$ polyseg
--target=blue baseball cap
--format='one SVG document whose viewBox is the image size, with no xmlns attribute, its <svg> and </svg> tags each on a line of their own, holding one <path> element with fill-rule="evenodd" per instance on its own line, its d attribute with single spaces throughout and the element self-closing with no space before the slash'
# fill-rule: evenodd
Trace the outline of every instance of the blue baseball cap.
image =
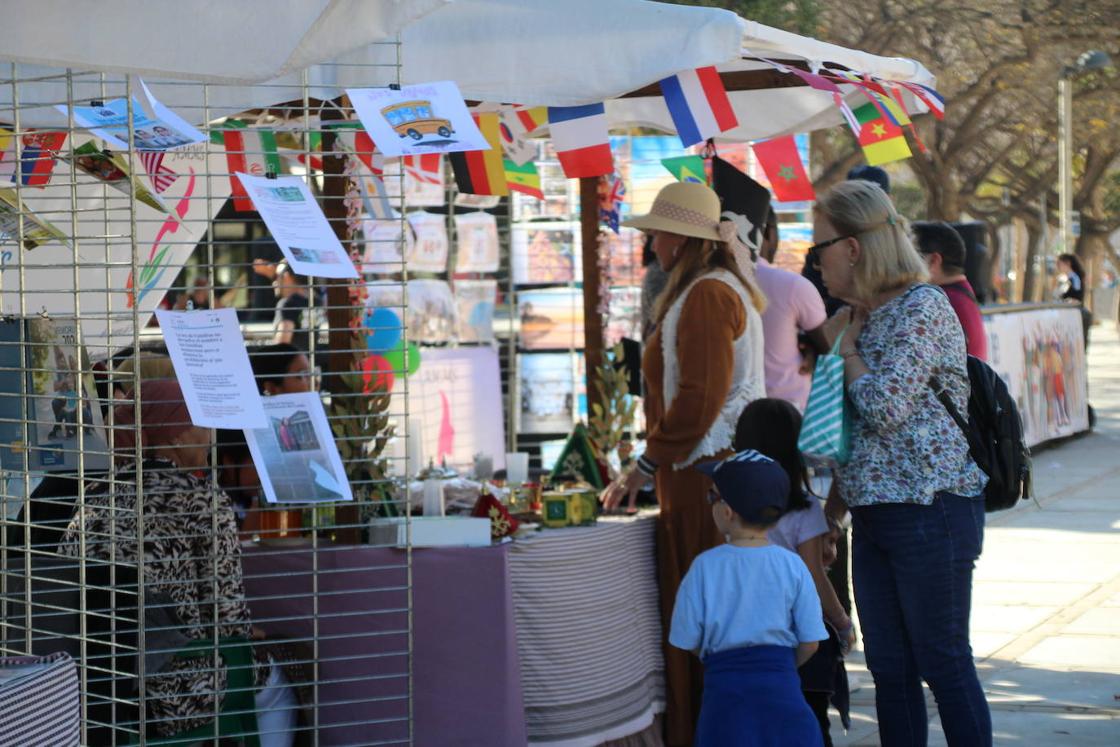
<svg viewBox="0 0 1120 747">
<path fill-rule="evenodd" d="M 722 500 L 728 504 L 745 522 L 753 524 L 770 523 L 774 517 L 773 509 L 777 510 L 779 515 L 787 509 L 790 486 L 788 475 L 776 461 L 752 449 L 748 449 L 719 461 L 706 462 L 695 465 L 696 469 L 708 475 L 714 482 Z"/>
</svg>

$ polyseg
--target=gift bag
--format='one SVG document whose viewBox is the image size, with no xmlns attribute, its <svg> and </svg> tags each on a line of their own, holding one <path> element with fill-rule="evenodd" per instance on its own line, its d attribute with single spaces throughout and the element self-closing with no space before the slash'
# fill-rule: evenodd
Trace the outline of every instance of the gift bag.
<svg viewBox="0 0 1120 747">
<path fill-rule="evenodd" d="M 809 460 L 832 462 L 838 465 L 846 464 L 850 455 L 850 407 L 845 396 L 844 375 L 844 359 L 837 354 L 847 328 L 838 335 L 829 353 L 818 357 L 813 376 L 811 389 L 800 432 L 798 447 L 804 457 Z"/>
</svg>

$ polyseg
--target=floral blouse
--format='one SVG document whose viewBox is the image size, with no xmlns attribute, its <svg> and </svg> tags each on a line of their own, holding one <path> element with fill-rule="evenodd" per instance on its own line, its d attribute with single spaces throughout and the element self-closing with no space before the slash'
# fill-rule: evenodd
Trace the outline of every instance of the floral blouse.
<svg viewBox="0 0 1120 747">
<path fill-rule="evenodd" d="M 933 286 L 920 283 L 872 312 L 855 345 L 871 373 L 860 377 L 847 388 L 853 411 L 852 455 L 848 464 L 839 471 L 840 494 L 850 507 L 890 503 L 932 504 L 935 492 L 944 491 L 967 497 L 980 495 L 988 479 L 970 458 L 966 439 L 927 383 L 935 374 L 961 413 L 966 412 L 969 394 L 964 333 L 945 293 Z"/>
<path fill-rule="evenodd" d="M 145 592 L 169 596 L 186 638 L 199 639 L 233 636 L 249 637 L 251 619 L 245 602 L 240 549 L 234 516 L 228 497 L 162 459 L 143 462 L 144 556 Z M 225 691 L 226 673 L 223 666 L 215 673 L 210 655 L 189 659 L 172 659 L 157 672 L 146 673 L 147 710 L 158 732 L 167 736 L 211 722 L 215 710 L 214 691 Z M 59 547 L 60 555 L 79 558 L 83 517 L 86 558 L 137 563 L 137 530 L 135 464 L 127 464 L 117 471 L 118 481 L 112 495 L 112 509 L 108 491 L 87 494 L 83 514 L 73 518 Z M 268 677 L 267 657 L 257 654 L 256 683 L 259 688 Z"/>
</svg>

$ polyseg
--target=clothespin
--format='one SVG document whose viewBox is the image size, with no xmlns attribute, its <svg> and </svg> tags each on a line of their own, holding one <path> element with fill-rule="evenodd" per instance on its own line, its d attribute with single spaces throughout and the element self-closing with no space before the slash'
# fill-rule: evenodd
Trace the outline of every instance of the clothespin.
<svg viewBox="0 0 1120 747">
<path fill-rule="evenodd" d="M 268 170 L 265 175 L 266 179 L 274 180 L 277 179 L 277 173 L 272 170 Z"/>
<path fill-rule="evenodd" d="M 399 91 L 401 88 L 399 84 L 394 83 L 390 83 L 387 87 L 391 90 Z"/>
<path fill-rule="evenodd" d="M 706 142 L 701 156 L 705 159 L 710 159 L 718 155 L 714 140 L 714 138 L 709 138 Z"/>
<path fill-rule="evenodd" d="M 100 107 L 104 106 L 104 102 L 101 100 L 91 100 L 89 104 L 93 107 Z"/>
</svg>

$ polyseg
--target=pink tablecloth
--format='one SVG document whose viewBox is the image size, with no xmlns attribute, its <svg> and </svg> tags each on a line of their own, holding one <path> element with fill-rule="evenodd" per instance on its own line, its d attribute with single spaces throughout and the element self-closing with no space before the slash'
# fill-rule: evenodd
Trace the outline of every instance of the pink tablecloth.
<svg viewBox="0 0 1120 747">
<path fill-rule="evenodd" d="M 318 599 L 318 743 L 325 745 L 407 744 L 409 738 L 408 577 L 404 551 L 380 548 L 327 546 L 318 550 L 318 594 L 313 594 L 313 556 L 310 548 L 253 548 L 244 554 L 245 583 L 254 622 L 267 632 L 310 641 L 314 628 L 314 603 Z M 415 549 L 412 556 L 412 743 L 416 745 L 523 745 L 527 742 L 508 569 L 508 547 Z"/>
</svg>

